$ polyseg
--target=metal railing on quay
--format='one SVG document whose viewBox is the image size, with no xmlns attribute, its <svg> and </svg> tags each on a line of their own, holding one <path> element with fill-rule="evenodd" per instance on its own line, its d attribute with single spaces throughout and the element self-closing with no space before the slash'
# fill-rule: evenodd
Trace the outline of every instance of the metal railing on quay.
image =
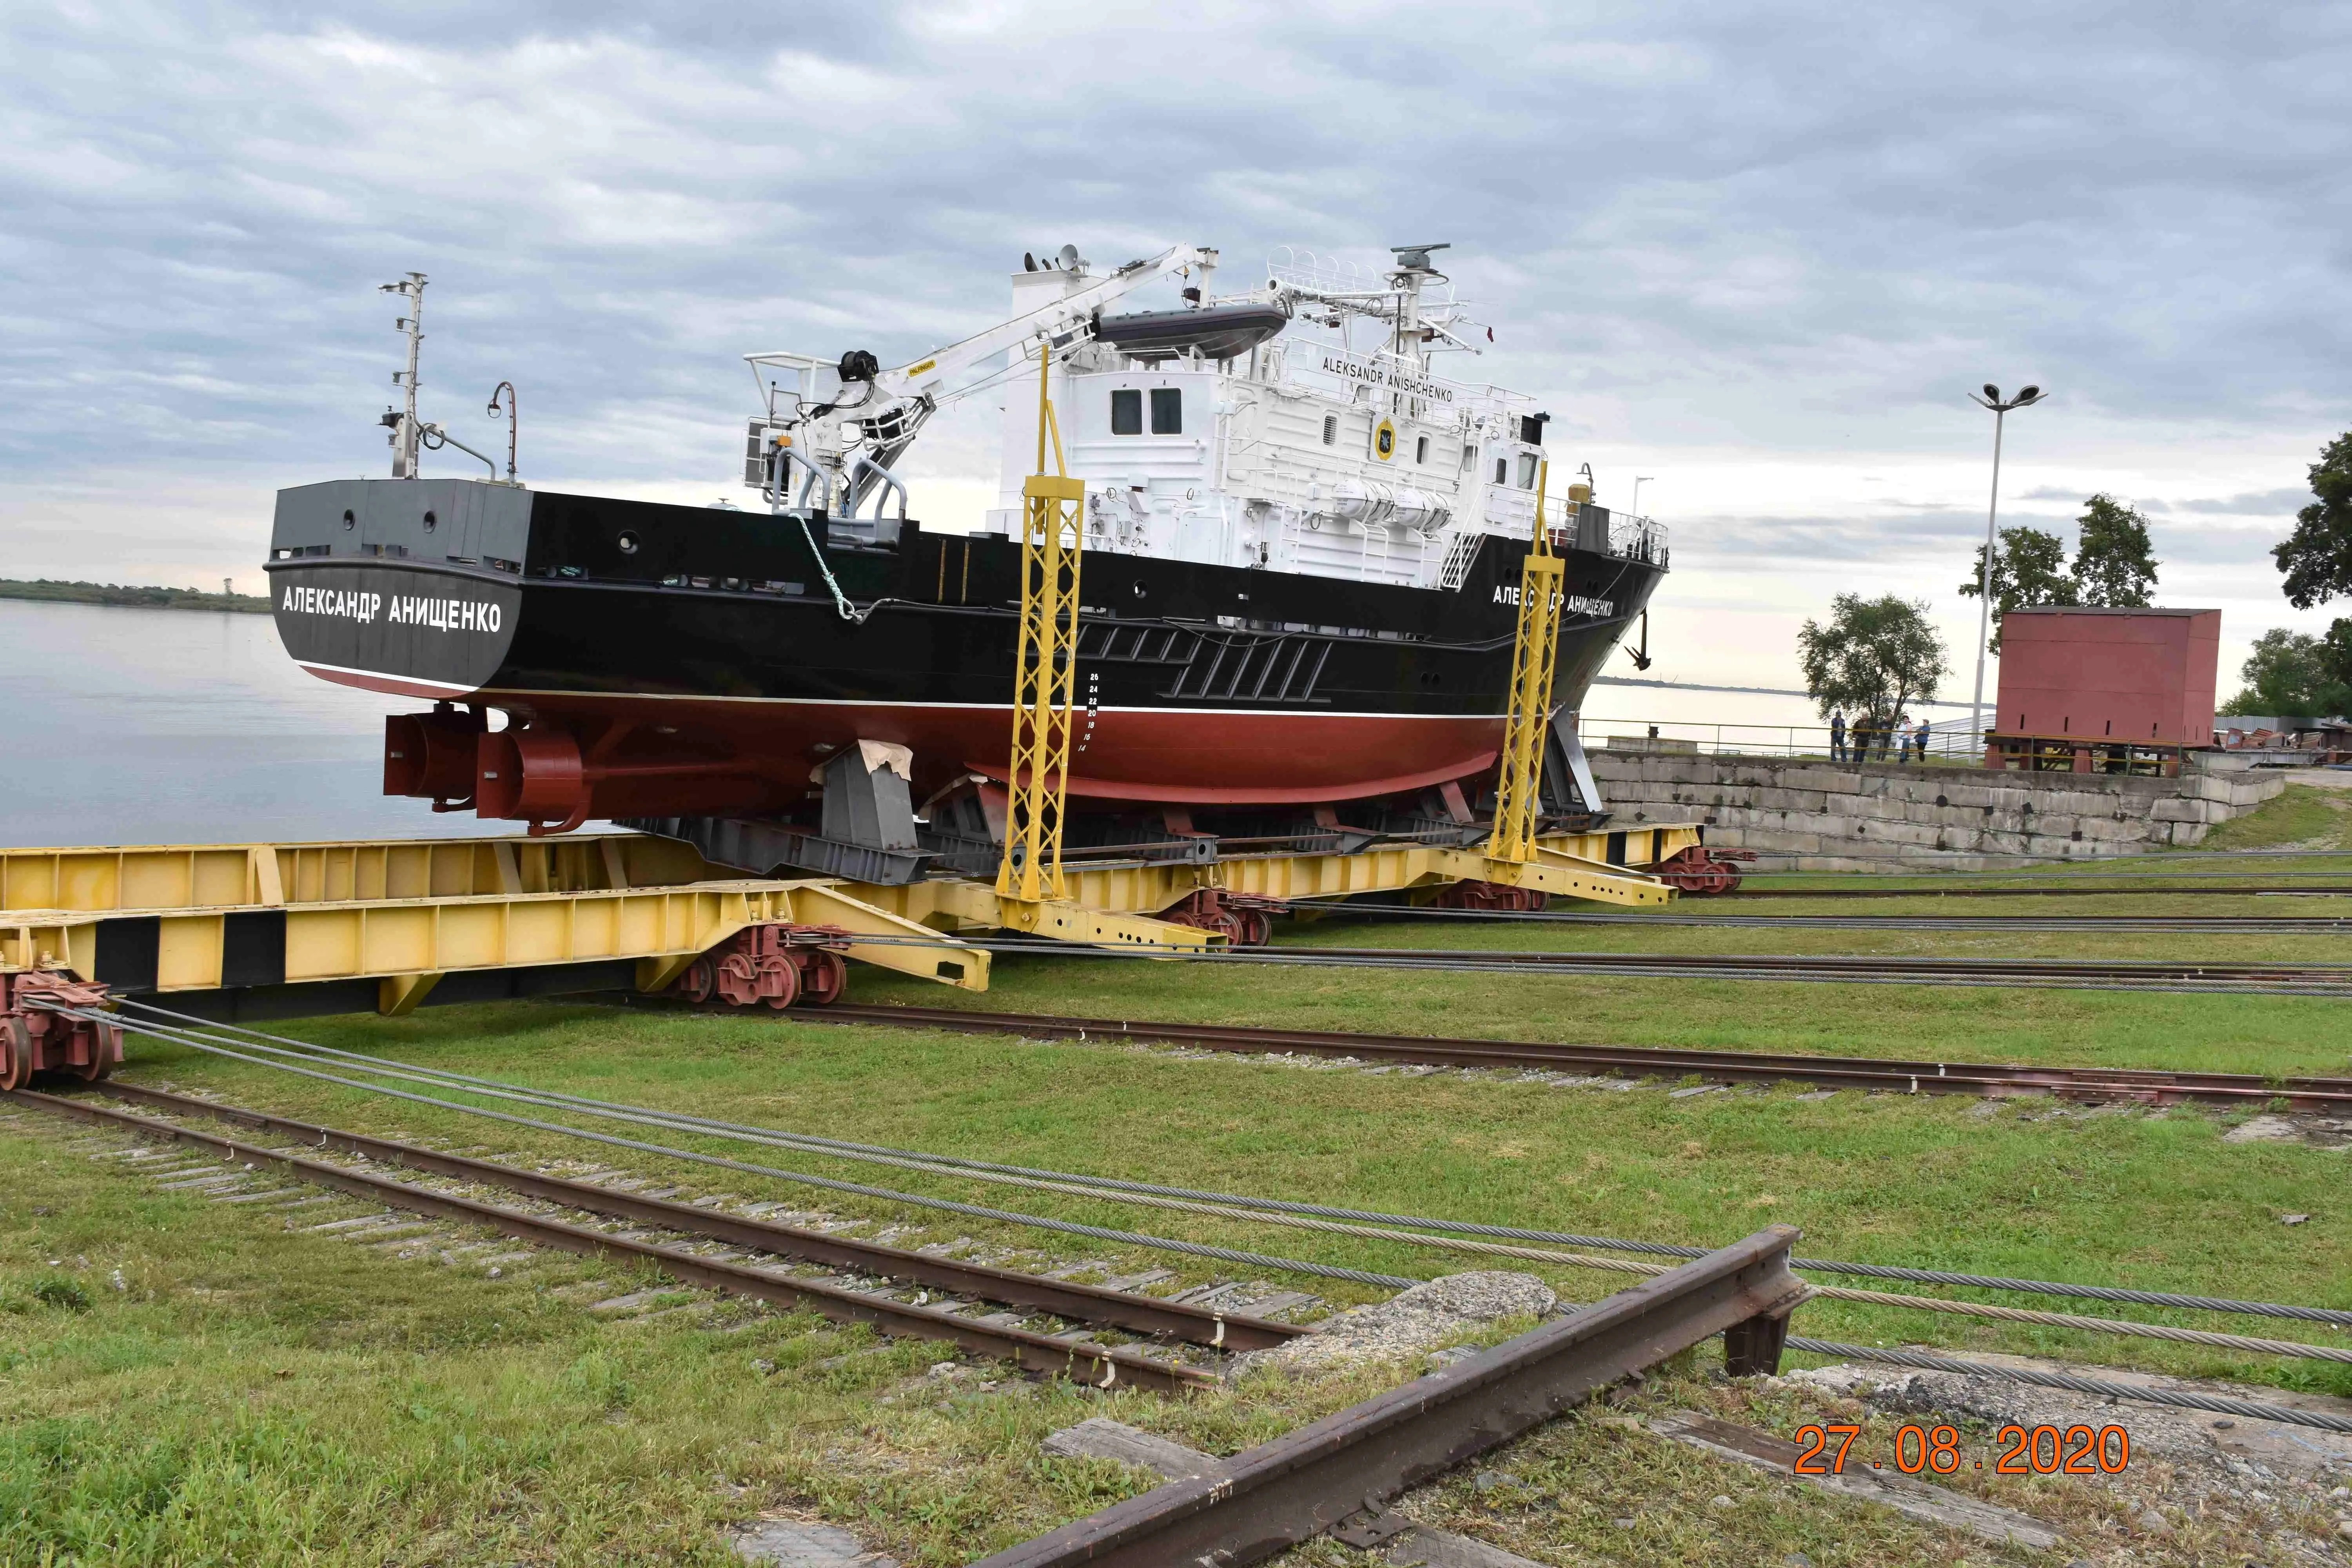
<svg viewBox="0 0 2352 1568">
<path fill-rule="evenodd" d="M 1946 763 L 1974 767 L 1981 763 L 1984 749 L 1969 717 L 1930 721 L 1923 742 L 1916 721 L 1900 728 L 1859 723 L 1839 732 L 1822 724 L 1774 724 L 1579 715 L 1579 738 L 1588 749 L 1615 749 L 1680 754 L 1776 756 L 1845 763 Z"/>
</svg>

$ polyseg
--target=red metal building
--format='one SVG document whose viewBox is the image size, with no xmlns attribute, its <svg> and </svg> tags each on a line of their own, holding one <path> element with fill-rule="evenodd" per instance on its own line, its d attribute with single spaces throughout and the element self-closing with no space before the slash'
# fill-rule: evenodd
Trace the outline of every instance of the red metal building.
<svg viewBox="0 0 2352 1568">
<path fill-rule="evenodd" d="M 2002 620 L 1998 703 L 1988 738 L 1987 766 L 2070 769 L 2076 772 L 2175 769 L 2181 750 L 2212 746 L 2221 620 L 2219 609 L 2041 607 L 2011 610 Z"/>
</svg>

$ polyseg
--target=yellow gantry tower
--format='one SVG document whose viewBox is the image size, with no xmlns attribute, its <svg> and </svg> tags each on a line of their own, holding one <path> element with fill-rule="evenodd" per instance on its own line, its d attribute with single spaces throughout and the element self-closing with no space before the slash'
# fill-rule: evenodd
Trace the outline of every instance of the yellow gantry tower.
<svg viewBox="0 0 2352 1568">
<path fill-rule="evenodd" d="M 1072 700 L 1076 662 L 1085 482 L 1068 478 L 1048 390 L 1052 343 L 1041 344 L 1037 472 L 1024 481 L 1022 548 L 1023 582 L 1004 855 L 995 884 L 999 895 L 1030 903 L 1066 899 L 1062 856 L 1065 809 L 1072 734 Z M 1049 436 L 1055 473 L 1045 472 Z"/>
<path fill-rule="evenodd" d="M 1558 639 L 1563 608 L 1564 560 L 1553 550 L 1544 514 L 1548 464 L 1538 468 L 1533 543 L 1525 560 L 1519 593 L 1518 617 L 1496 816 L 1488 857 L 1523 864 L 1538 858 L 1537 831 L 1540 811 L 1540 787 L 1557 657 Z"/>
</svg>

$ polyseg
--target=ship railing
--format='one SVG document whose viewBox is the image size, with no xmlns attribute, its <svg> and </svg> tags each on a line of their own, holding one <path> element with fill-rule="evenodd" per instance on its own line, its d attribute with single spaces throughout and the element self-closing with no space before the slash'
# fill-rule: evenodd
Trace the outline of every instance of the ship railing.
<svg viewBox="0 0 2352 1568">
<path fill-rule="evenodd" d="M 1321 257 L 1310 249 L 1285 245 L 1275 247 L 1267 256 L 1267 275 L 1275 282 L 1330 292 L 1357 292 L 1368 290 L 1371 284 L 1358 266 L 1341 258 Z"/>
<path fill-rule="evenodd" d="M 1653 755 L 1709 755 L 1722 757 L 1773 757 L 1854 763 L 1984 765 L 1986 743 L 1975 720 L 1967 714 L 1931 721 L 1924 749 L 1917 735 L 1918 712 L 1908 709 L 1898 721 L 1858 714 L 1850 725 L 1835 731 L 1822 723 L 1785 724 L 1660 718 L 1612 718 L 1589 712 L 1578 714 L 1579 737 L 1588 750 Z M 1935 700 L 1914 700 L 1922 707 Z M 1779 695 L 1759 690 L 1754 696 Z"/>
<path fill-rule="evenodd" d="M 1668 564 L 1669 546 L 1667 528 L 1651 519 L 1622 514 L 1612 514 L 1606 550 L 1610 555 L 1622 559 L 1638 561 L 1663 568 Z"/>
</svg>

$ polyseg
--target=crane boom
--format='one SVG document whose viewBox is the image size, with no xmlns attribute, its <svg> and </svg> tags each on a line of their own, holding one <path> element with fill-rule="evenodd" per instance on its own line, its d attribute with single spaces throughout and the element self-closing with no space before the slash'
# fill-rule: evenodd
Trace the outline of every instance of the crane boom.
<svg viewBox="0 0 2352 1568">
<path fill-rule="evenodd" d="M 940 350 L 904 367 L 884 371 L 874 379 L 878 394 L 906 398 L 929 393 L 950 376 L 973 367 L 1015 346 L 1039 337 L 1057 338 L 1087 321 L 1104 305 L 1160 278 L 1189 267 L 1214 266 L 1215 251 L 1180 244 L 1150 259 L 1131 262 L 1083 289 Z"/>
<path fill-rule="evenodd" d="M 945 380 L 1020 343 L 1040 336 L 1057 337 L 1090 318 L 1098 308 L 1161 277 L 1192 267 L 1214 267 L 1216 251 L 1200 247 L 1178 244 L 1152 258 L 1130 262 L 1083 289 L 936 351 L 904 366 L 877 372 L 869 379 L 881 398 L 908 398 L 931 394 Z M 773 352 L 745 355 L 747 362 L 796 369 L 823 362 L 795 353 Z"/>
<path fill-rule="evenodd" d="M 865 499 L 898 483 L 891 470 L 935 408 L 943 383 L 1033 339 L 1058 344 L 1087 326 L 1101 307 L 1160 278 L 1186 268 L 1214 269 L 1217 253 L 1212 248 L 1179 244 L 1150 258 L 1132 261 L 1072 292 L 898 368 L 880 369 L 870 353 L 855 350 L 834 362 L 786 351 L 747 354 L 756 378 L 763 368 L 785 370 L 799 377 L 803 391 L 796 415 L 780 416 L 772 397 L 769 420 L 753 425 L 754 443 L 787 447 L 825 482 L 825 494 L 853 518 Z M 814 402 L 817 375 L 825 371 L 837 375 L 841 390 L 828 402 Z"/>
</svg>

